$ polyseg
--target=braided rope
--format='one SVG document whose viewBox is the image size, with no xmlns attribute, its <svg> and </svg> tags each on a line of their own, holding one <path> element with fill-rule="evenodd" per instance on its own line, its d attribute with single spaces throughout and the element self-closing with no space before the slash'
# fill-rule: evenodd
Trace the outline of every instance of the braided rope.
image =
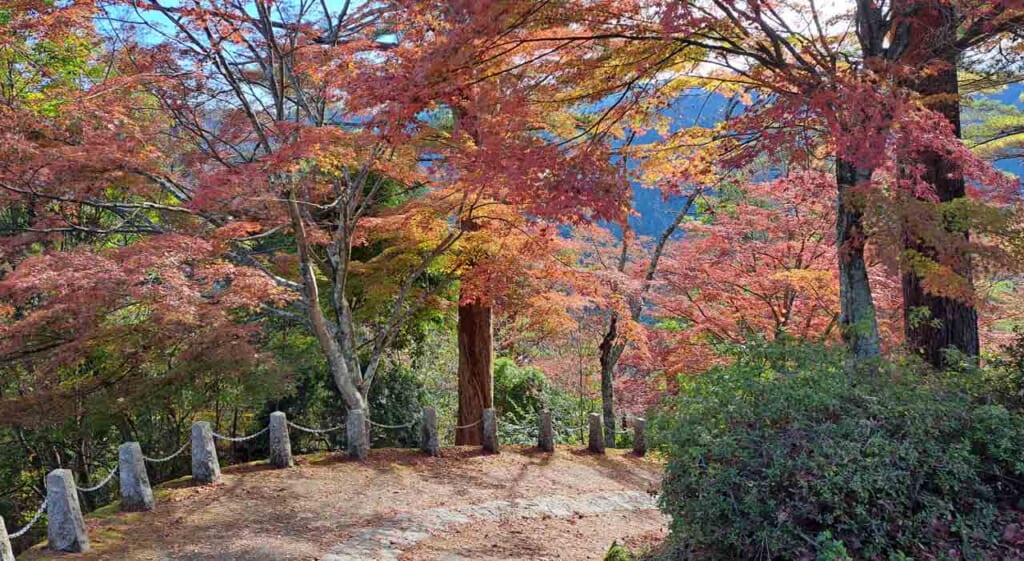
<svg viewBox="0 0 1024 561">
<path fill-rule="evenodd" d="M 26 534 L 42 516 L 46 509 L 46 500 L 44 499 L 42 503 L 31 520 L 22 528 L 16 532 L 8 535 L 9 539 L 16 539 Z"/>
<path fill-rule="evenodd" d="M 372 420 L 369 421 L 370 424 L 379 428 L 388 429 L 399 429 L 410 428 L 419 422 L 419 417 L 409 422 L 401 425 L 389 425 L 377 423 Z"/>
<path fill-rule="evenodd" d="M 290 421 L 287 422 L 289 426 L 298 430 L 312 434 L 324 434 L 336 431 L 341 429 L 345 427 L 345 424 L 340 425 L 326 429 L 318 429 L 306 427 L 296 424 Z"/>
<path fill-rule="evenodd" d="M 502 426 L 525 431 L 530 431 L 538 429 L 538 426 L 528 425 L 518 425 L 510 423 L 502 423 L 498 426 Z"/>
<path fill-rule="evenodd" d="M 146 461 L 153 463 L 163 463 L 172 460 L 177 457 L 189 447 L 190 442 L 186 442 L 176 451 L 170 455 L 165 457 L 159 458 L 152 458 L 144 455 L 143 458 Z"/>
<path fill-rule="evenodd" d="M 466 429 L 471 428 L 481 423 L 482 422 L 482 418 L 470 424 L 461 426 L 457 425 L 456 424 L 453 428 L 456 430 Z"/>
<path fill-rule="evenodd" d="M 212 432 L 213 436 L 219 439 L 231 442 L 244 442 L 258 437 L 265 433 L 269 430 L 269 427 L 265 427 L 265 428 L 251 435 L 246 436 L 242 437 L 231 437 Z"/>
<path fill-rule="evenodd" d="M 77 487 L 76 485 L 78 491 L 85 493 L 93 492 L 99 490 L 112 480 L 113 476 L 117 473 L 119 467 L 115 466 L 111 471 L 104 479 L 94 486 L 90 487 Z"/>
</svg>

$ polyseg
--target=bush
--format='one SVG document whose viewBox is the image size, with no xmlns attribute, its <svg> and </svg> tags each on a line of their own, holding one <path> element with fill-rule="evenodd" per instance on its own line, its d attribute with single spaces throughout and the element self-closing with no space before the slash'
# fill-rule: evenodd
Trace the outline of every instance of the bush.
<svg viewBox="0 0 1024 561">
<path fill-rule="evenodd" d="M 1021 495 L 1024 472 L 1024 420 L 1000 405 L 979 404 L 963 393 L 939 386 L 935 379 L 884 366 L 874 378 L 851 383 L 841 358 L 824 348 L 748 349 L 732 365 L 681 381 L 680 393 L 652 423 L 652 431 L 669 459 L 662 497 L 663 508 L 672 516 L 672 536 L 681 554 L 706 559 L 815 559 L 832 558 L 895 559 L 941 545 L 958 550 L 963 559 L 984 559 L 983 550 L 998 540 L 997 501 L 1014 501 Z"/>
<path fill-rule="evenodd" d="M 1002 348 L 1001 352 L 990 358 L 985 368 L 977 368 L 973 362 L 965 362 L 965 367 L 955 373 L 969 390 L 983 400 L 997 402 L 1016 412 L 1024 412 L 1024 328 L 1019 327 L 1014 330 L 1014 338 L 1010 343 Z"/>
<path fill-rule="evenodd" d="M 499 438 L 502 442 L 513 444 L 537 443 L 538 412 L 546 408 L 552 411 L 552 423 L 556 433 L 556 440 L 560 441 L 573 438 L 563 428 L 575 424 L 581 416 L 579 409 L 581 405 L 575 397 L 552 384 L 541 370 L 536 368 L 519 366 L 511 359 L 502 357 L 495 360 L 494 367 L 494 403 L 500 420 L 498 424 Z M 588 408 L 593 404 L 588 402 L 582 405 Z"/>
<path fill-rule="evenodd" d="M 422 383 L 416 375 L 409 367 L 399 364 L 390 364 L 381 369 L 369 393 L 369 406 L 373 422 L 388 427 L 372 426 L 370 433 L 372 447 L 389 447 L 414 448 L 420 446 L 420 423 L 415 421 L 421 416 L 421 402 L 425 401 L 425 391 Z"/>
</svg>

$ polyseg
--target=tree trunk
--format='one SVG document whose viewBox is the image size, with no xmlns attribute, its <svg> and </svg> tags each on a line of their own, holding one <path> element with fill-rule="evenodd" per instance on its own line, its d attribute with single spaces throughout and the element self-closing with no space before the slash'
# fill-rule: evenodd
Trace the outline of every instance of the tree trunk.
<svg viewBox="0 0 1024 561">
<path fill-rule="evenodd" d="M 612 312 L 607 330 L 599 347 L 600 355 L 601 379 L 602 412 L 604 427 L 604 440 L 606 448 L 615 448 L 615 429 L 616 425 L 614 407 L 614 373 L 617 362 L 624 349 L 624 345 L 617 339 L 617 324 L 618 316 Z"/>
<path fill-rule="evenodd" d="M 484 305 L 477 300 L 465 303 L 460 303 L 458 311 L 458 346 L 459 354 L 458 387 L 459 405 L 457 426 L 475 425 L 471 427 L 456 429 L 455 445 L 481 445 L 481 427 L 474 424 L 482 419 L 484 409 L 493 407 L 493 375 L 492 310 L 490 306 Z"/>
<path fill-rule="evenodd" d="M 92 476 L 88 464 L 87 442 L 84 437 L 78 437 L 77 446 L 77 451 L 75 465 L 75 470 L 81 486 L 93 486 Z M 86 511 L 90 511 L 94 510 L 94 499 L 92 495 L 88 493 L 79 493 L 82 507 Z"/>
<path fill-rule="evenodd" d="M 857 168 L 853 163 L 839 159 L 836 163 L 836 174 L 838 191 L 837 206 L 837 239 L 840 282 L 840 324 L 843 338 L 853 359 L 869 359 L 880 355 L 880 343 L 877 322 L 864 254 L 866 235 L 863 229 L 862 212 L 853 188 L 870 180 L 870 171 Z"/>
<path fill-rule="evenodd" d="M 929 108 L 943 115 L 953 126 L 957 138 L 961 137 L 960 105 L 957 75 L 957 52 L 951 47 L 956 41 L 955 13 L 952 7 L 938 0 L 924 0 L 907 4 L 909 22 L 908 45 L 903 60 L 922 71 L 906 85 L 922 96 Z M 944 365 L 944 350 L 952 347 L 969 356 L 978 356 L 980 349 L 977 312 L 972 304 L 926 293 L 922 285 L 922 280 L 915 271 L 907 270 L 902 275 L 905 334 L 908 346 L 937 368 Z M 960 170 L 941 154 L 927 151 L 913 162 L 925 167 L 924 177 L 934 188 L 940 203 L 946 203 L 965 196 L 965 184 Z M 908 233 L 904 247 L 931 259 L 937 259 L 937 249 Z M 970 282 L 973 276 L 969 255 L 958 258 L 953 268 Z M 965 242 L 969 233 L 962 232 Z"/>
<path fill-rule="evenodd" d="M 320 307 L 320 299 L 316 276 L 302 216 L 294 189 L 288 190 L 288 203 L 289 215 L 295 238 L 296 247 L 299 258 L 299 268 L 303 281 L 303 293 L 308 312 L 309 327 L 318 341 L 327 361 L 330 373 L 349 410 L 357 409 L 367 411 L 368 405 L 365 397 L 360 390 L 359 386 L 361 374 L 349 368 L 350 361 L 346 357 L 341 344 L 336 340 Z"/>
</svg>

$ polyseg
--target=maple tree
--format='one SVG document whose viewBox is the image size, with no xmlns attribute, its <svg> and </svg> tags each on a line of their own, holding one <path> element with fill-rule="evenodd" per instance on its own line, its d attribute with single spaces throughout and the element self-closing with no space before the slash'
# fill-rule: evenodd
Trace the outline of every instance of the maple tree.
<svg viewBox="0 0 1024 561">
<path fill-rule="evenodd" d="M 655 300 L 655 315 L 669 326 L 662 359 L 668 372 L 699 373 L 722 359 L 716 356 L 715 346 L 725 344 L 742 344 L 750 339 L 825 341 L 838 339 L 840 306 L 837 281 L 834 207 L 830 198 L 834 185 L 832 177 L 825 171 L 792 171 L 779 178 L 732 188 L 711 200 L 696 219 L 684 225 L 685 237 L 669 246 Z M 869 268 L 884 341 L 897 341 L 902 322 L 898 310 L 898 289 L 883 264 L 876 261 Z"/>
<path fill-rule="evenodd" d="M 578 388 L 581 415 L 599 390 L 607 444 L 614 445 L 618 413 L 644 411 L 677 387 L 676 375 L 702 372 L 732 358 L 722 348 L 758 340 L 844 341 L 852 359 L 869 359 L 904 344 L 940 367 L 950 346 L 969 356 L 1007 344 L 1022 316 L 1020 184 L 989 164 L 1019 156 L 1020 110 L 986 97 L 994 89 L 1020 80 L 1015 64 L 1024 9 L 1018 0 L 861 0 L 825 14 L 815 2 L 631 0 L 506 1 L 398 0 L 335 3 L 312 0 L 15 0 L 0 8 L 0 408 L 39 474 L 71 449 L 78 480 L 88 481 L 114 431 L 135 435 L 138 421 L 162 427 L 148 434 L 173 450 L 191 417 L 210 413 L 256 421 L 293 380 L 304 404 L 315 377 L 334 385 L 317 399 L 368 411 L 392 376 L 409 392 L 372 418 L 402 422 L 423 398 L 413 383 L 445 369 L 410 365 L 411 347 L 443 339 L 455 322 L 460 359 L 457 444 L 476 442 L 481 408 L 493 405 L 494 350 Z M 669 216 L 645 215 L 633 189 L 659 196 Z"/>
<path fill-rule="evenodd" d="M 597 345 L 605 445 L 614 447 L 617 421 L 615 413 L 616 391 L 615 372 L 629 343 L 636 345 L 642 355 L 646 346 L 647 330 L 642 323 L 664 254 L 671 240 L 680 229 L 704 188 L 697 186 L 688 193 L 666 227 L 661 231 L 656 240 L 645 240 L 636 235 L 626 222 L 621 236 L 616 237 L 605 229 L 592 227 L 578 232 L 585 246 L 579 250 L 582 270 L 578 283 L 597 287 L 590 290 L 591 296 L 607 316 Z"/>
<path fill-rule="evenodd" d="M 481 88 L 469 99 L 448 83 L 435 84 L 405 70 L 423 52 L 411 26 L 396 44 L 380 38 L 378 6 L 333 11 L 304 4 L 294 13 L 264 2 L 245 4 L 200 3 L 187 9 L 158 2 L 105 3 L 104 20 L 124 25 L 114 35 L 125 45 L 117 67 L 134 93 L 121 99 L 145 102 L 144 114 L 125 114 L 122 131 L 98 126 L 116 146 L 104 153 L 113 174 L 135 173 L 119 190 L 106 190 L 109 177 L 87 177 L 98 165 L 95 153 L 61 161 L 61 169 L 84 184 L 52 181 L 53 163 L 25 167 L 21 177 L 9 176 L 7 194 L 15 202 L 41 198 L 63 203 L 41 209 L 45 219 L 69 222 L 39 234 L 66 230 L 90 234 L 90 243 L 72 250 L 72 256 L 45 255 L 24 260 L 3 283 L 20 320 L 4 327 L 15 349 L 45 321 L 91 314 L 97 332 L 111 334 L 101 303 L 53 290 L 39 278 L 58 283 L 77 258 L 98 265 L 137 256 L 138 268 L 93 269 L 81 282 L 104 283 L 109 307 L 129 301 L 148 315 L 161 312 L 229 334 L 211 319 L 245 316 L 249 324 L 269 317 L 308 325 L 328 360 L 330 372 L 348 407 L 362 409 L 384 352 L 412 309 L 430 303 L 430 294 L 461 271 L 440 261 L 470 230 L 491 233 L 508 228 L 508 220 L 482 210 L 499 204 L 513 206 L 521 216 L 587 218 L 580 205 L 591 200 L 595 216 L 616 213 L 623 188 L 601 150 L 567 151 L 535 134 L 534 120 L 515 113 L 516 88 Z M 350 290 L 351 276 L 368 268 L 386 271 L 388 282 L 371 287 L 387 304 L 378 307 L 353 304 L 369 294 Z M 46 327 L 66 333 L 53 359 L 73 362 L 89 336 L 65 323 Z M 118 218 L 102 228 L 66 218 L 65 204 L 98 208 Z M 98 86 L 79 93 L 109 118 L 114 113 Z M 454 106 L 476 125 L 449 127 L 443 115 Z M 103 260 L 106 244 L 119 236 L 131 236 L 128 243 Z M 388 101 L 385 93 L 416 91 L 416 99 Z M 392 247 L 375 255 L 369 244 L 383 239 Z M 37 150 L 39 142 L 28 134 L 18 142 Z M 141 33 L 164 38 L 151 45 L 137 38 Z M 83 145 L 101 151 L 105 145 L 96 138 Z M 92 293 L 96 285 L 73 290 L 74 295 Z M 116 271 L 123 284 L 105 278 Z M 102 85 L 117 88 L 120 78 Z"/>
<path fill-rule="evenodd" d="M 931 249 L 890 254 L 919 288 L 908 292 L 904 303 L 907 331 L 940 324 L 946 333 L 972 332 L 970 271 L 962 266 L 972 253 L 987 252 L 986 242 L 935 227 L 946 213 L 941 200 L 933 203 L 935 176 L 906 162 L 926 160 L 939 149 L 954 148 L 943 165 L 988 188 L 981 196 L 1001 192 L 1006 196 L 1016 187 L 962 147 L 952 129 L 932 126 L 933 110 L 908 85 L 908 75 L 935 66 L 903 58 L 909 29 L 904 11 L 860 3 L 847 15 L 836 17 L 820 13 L 813 3 L 800 7 L 759 1 L 695 3 L 649 1 L 608 3 L 475 2 L 449 5 L 460 17 L 458 30 L 447 32 L 413 73 L 456 84 L 508 76 L 537 85 L 521 102 L 565 106 L 563 137 L 582 143 L 602 143 L 638 131 L 657 130 L 662 140 L 656 148 L 637 155 L 652 174 L 663 173 L 678 185 L 707 182 L 721 167 L 739 169 L 785 145 L 811 159 L 830 158 L 834 164 L 837 199 L 839 293 L 840 301 L 839 330 L 855 357 L 868 358 L 879 355 L 882 345 L 865 251 L 870 236 L 888 237 L 894 231 Z M 743 111 L 711 126 L 676 127 L 665 108 L 694 86 L 722 93 L 744 103 Z M 1009 3 L 1004 14 L 987 5 L 964 5 L 957 45 L 980 49 L 1012 30 L 1019 7 Z M 606 425 L 614 423 L 611 376 L 624 345 L 615 329 L 621 313 L 611 313 L 605 344 L 601 346 Z M 919 308 L 911 297 L 928 290 L 945 308 L 932 310 L 928 321 L 909 321 Z M 439 7 L 433 2 L 401 2 L 400 8 L 428 19 L 430 32 L 438 30 L 428 15 Z M 883 46 L 881 38 L 897 27 L 902 35 L 894 45 Z M 933 350 L 958 343 L 928 335 Z M 840 23 L 847 16 L 861 28 L 857 35 Z M 947 308 L 961 310 L 964 317 L 936 317 Z M 885 197 L 893 185 L 911 197 Z M 976 351 L 969 341 L 958 346 L 969 354 Z M 906 242 L 877 244 L 892 251 Z M 791 21 L 802 17 L 806 25 L 796 28 Z M 666 173 L 666 160 L 676 168 Z"/>
<path fill-rule="evenodd" d="M 1016 187 L 959 142 L 955 124 L 922 87 L 924 78 L 953 64 L 922 43 L 908 3 L 889 10 L 864 4 L 849 14 L 860 33 L 846 33 L 809 3 L 802 12 L 766 1 L 693 3 L 643 1 L 612 3 L 454 2 L 398 1 L 332 8 L 313 4 L 199 2 L 189 7 L 139 0 L 52 6 L 27 2 L 10 13 L 28 15 L 5 27 L 6 44 L 71 29 L 64 42 L 78 46 L 95 16 L 110 28 L 106 65 L 93 60 L 86 81 L 40 80 L 22 64 L 6 86 L 4 204 L 15 219 L 4 242 L 5 259 L 16 269 L 4 279 L 11 353 L 44 331 L 64 336 L 39 343 L 40 356 L 67 365 L 117 332 L 104 315 L 127 304 L 186 333 L 203 327 L 244 342 L 255 332 L 242 329 L 271 319 L 305 324 L 317 338 L 347 406 L 362 409 L 383 355 L 415 308 L 439 305 L 438 289 L 462 278 L 462 302 L 478 301 L 516 284 L 530 268 L 489 250 L 525 232 L 551 251 L 559 222 L 581 226 L 596 219 L 625 224 L 627 177 L 655 184 L 672 196 L 713 185 L 723 173 L 744 170 L 757 160 L 779 163 L 778 146 L 795 165 L 824 159 L 832 163 L 836 192 L 839 329 L 855 356 L 873 356 L 882 348 L 865 251 L 870 239 L 916 288 L 904 296 L 907 319 L 921 290 L 967 315 L 907 325 L 970 329 L 973 300 L 971 257 L 999 253 L 999 212 L 961 197 L 1008 198 Z M 600 360 L 608 389 L 630 332 L 638 332 L 647 295 L 656 282 L 661 250 L 687 213 L 684 209 L 647 257 L 626 259 L 636 241 L 627 231 L 613 270 L 636 277 L 603 296 L 608 319 Z M 998 5 L 956 4 L 955 48 L 978 51 L 995 45 L 1016 24 L 1020 7 L 1010 2 Z M 673 101 L 699 87 L 730 100 L 732 109 L 717 122 L 679 126 L 671 110 Z M 656 132 L 659 142 L 622 145 L 628 136 Z M 106 278 L 116 273 L 102 298 L 82 298 Z M 936 191 L 950 174 L 955 175 L 949 196 Z M 72 266 L 91 271 L 66 284 Z M 808 25 L 795 30 L 791 18 L 806 16 Z M 913 332 L 941 347 L 950 341 Z M 605 422 L 614 430 L 610 393 Z M 69 314 L 92 319 L 72 327 Z M 594 296 L 578 282 L 572 290 Z"/>
<path fill-rule="evenodd" d="M 880 349 L 873 301 L 863 254 L 866 235 L 864 195 L 887 184 L 894 166 L 903 166 L 905 175 L 895 180 L 902 190 L 941 205 L 959 197 L 936 192 L 935 166 L 941 164 L 961 178 L 1008 192 L 1014 188 L 962 147 L 954 127 L 933 126 L 938 115 L 921 92 L 911 87 L 937 68 L 948 67 L 949 50 L 977 52 L 989 49 L 1014 29 L 1021 18 L 1017 2 L 953 3 L 948 17 L 957 38 L 951 43 L 930 35 L 917 18 L 927 18 L 931 4 L 906 2 L 876 4 L 858 3 L 850 14 L 822 14 L 813 3 L 794 7 L 765 1 L 692 3 L 652 1 L 594 5 L 570 4 L 556 7 L 517 2 L 479 10 L 479 27 L 467 26 L 457 61 L 506 58 L 511 69 L 530 59 L 541 74 L 567 76 L 577 100 L 614 100 L 586 130 L 596 135 L 614 131 L 615 123 L 663 103 L 662 91 L 678 92 L 686 84 L 694 84 L 693 74 L 680 67 L 680 53 L 687 52 L 722 70 L 703 73 L 703 85 L 717 90 L 759 92 L 741 116 L 713 131 L 684 130 L 666 138 L 667 145 L 692 146 L 697 142 L 719 143 L 722 156 L 739 165 L 774 145 L 801 146 L 812 140 L 825 143 L 835 162 L 842 250 L 839 256 L 842 331 L 856 356 L 874 356 Z M 955 241 L 953 234 L 907 220 L 906 236 L 909 241 L 926 235 L 944 237 L 943 242 L 927 241 L 928 251 L 907 251 L 902 260 L 909 279 L 948 270 L 969 279 L 966 255 L 977 248 L 968 240 Z M 953 315 L 933 318 L 950 335 L 960 331 L 968 340 L 943 339 L 939 332 L 927 336 L 936 346 L 959 345 L 970 354 L 972 313 L 968 301 L 936 295 L 941 302 L 930 313 Z M 926 281 L 909 286 L 904 308 L 911 311 Z M 928 157 L 938 145 L 953 152 L 942 158 Z M 659 49 L 672 49 L 664 59 L 650 58 Z M 852 20 L 856 33 L 840 23 Z M 907 167 L 909 161 L 932 163 Z M 942 213 L 932 209 L 929 222 Z M 582 78 L 589 70 L 597 80 Z M 802 18 L 806 25 L 791 25 Z"/>
</svg>

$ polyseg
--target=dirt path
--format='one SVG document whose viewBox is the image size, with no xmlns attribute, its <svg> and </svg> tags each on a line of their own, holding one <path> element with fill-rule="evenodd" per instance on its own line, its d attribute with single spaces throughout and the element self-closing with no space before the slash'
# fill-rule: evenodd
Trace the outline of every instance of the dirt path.
<svg viewBox="0 0 1024 561">
<path fill-rule="evenodd" d="M 222 484 L 191 488 L 186 481 L 159 491 L 157 512 L 90 517 L 88 522 L 94 550 L 88 554 L 55 556 L 40 550 L 23 553 L 18 560 L 231 561 L 368 561 L 600 559 L 613 540 L 647 541 L 664 535 L 665 520 L 654 508 L 652 493 L 657 488 L 659 465 L 615 451 L 604 458 L 562 448 L 552 455 L 507 446 L 500 455 L 481 455 L 477 448 L 445 449 L 443 458 L 429 458 L 409 450 L 374 450 L 369 461 L 361 464 L 334 457 L 304 457 L 295 469 L 275 470 L 259 465 L 227 470 Z"/>
</svg>

